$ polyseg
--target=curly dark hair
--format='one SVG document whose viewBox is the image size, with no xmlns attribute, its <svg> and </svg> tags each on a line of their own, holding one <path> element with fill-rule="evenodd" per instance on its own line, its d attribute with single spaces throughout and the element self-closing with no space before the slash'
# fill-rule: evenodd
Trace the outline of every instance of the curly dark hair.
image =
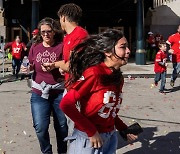
<svg viewBox="0 0 180 154">
<path fill-rule="evenodd" d="M 77 5 L 73 3 L 67 3 L 69 4 L 65 4 L 61 6 L 57 14 L 58 14 L 59 18 L 61 16 L 66 16 L 69 22 L 74 22 L 79 23 L 80 20 L 82 16 L 82 9 Z"/>
<path fill-rule="evenodd" d="M 83 41 L 83 42 L 76 46 L 74 50 L 71 55 L 70 60 L 70 65 L 69 69 L 70 77 L 69 82 L 68 80 L 67 85 L 71 84 L 75 82 L 81 77 L 83 72 L 88 68 L 90 67 L 101 63 L 104 62 L 105 58 L 105 52 L 111 52 L 113 53 L 114 48 L 118 41 L 120 39 L 124 36 L 122 32 L 118 30 L 113 29 L 109 29 L 97 35 L 92 35 L 87 39 Z M 119 80 L 120 83 L 120 79 L 122 75 L 122 73 L 118 70 L 113 69 L 113 72 L 111 78 L 110 76 L 108 77 L 112 79 L 111 85 L 114 81 L 116 85 Z M 107 77 L 103 77 L 104 79 Z M 108 81 L 108 80 L 109 79 L 105 80 Z"/>
<path fill-rule="evenodd" d="M 43 25 L 47 25 L 50 26 L 53 31 L 55 32 L 54 39 L 55 44 L 62 42 L 63 38 L 63 32 L 60 28 L 60 26 L 58 22 L 51 18 L 47 17 L 43 19 L 39 22 L 38 26 L 38 30 L 39 30 L 37 38 L 35 42 L 37 44 L 43 42 L 43 40 L 40 33 L 41 29 L 42 24 Z"/>
</svg>

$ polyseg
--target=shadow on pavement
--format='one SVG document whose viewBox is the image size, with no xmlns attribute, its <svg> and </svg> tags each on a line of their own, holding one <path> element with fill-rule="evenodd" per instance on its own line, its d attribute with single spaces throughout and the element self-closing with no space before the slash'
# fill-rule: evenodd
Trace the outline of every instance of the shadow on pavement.
<svg viewBox="0 0 180 154">
<path fill-rule="evenodd" d="M 19 80 L 14 77 L 16 76 L 10 75 L 6 75 L 5 77 L 1 78 L 0 77 L 1 83 L 2 85 L 2 83 L 11 82 L 15 82 Z"/>
<path fill-rule="evenodd" d="M 165 89 L 168 91 L 165 93 L 172 93 L 180 90 L 180 86 L 175 86 L 177 87 L 174 87 L 170 89 Z"/>
<path fill-rule="evenodd" d="M 168 154 L 170 153 L 175 154 L 179 154 L 180 148 L 180 132 L 171 132 L 165 135 L 153 137 L 156 131 L 157 131 L 157 127 L 149 127 L 147 128 L 143 128 L 144 131 L 141 135 L 140 133 L 138 140 L 135 142 L 140 142 L 142 146 L 135 149 L 129 150 L 128 152 L 124 152 L 127 154 Z M 128 144 L 125 140 L 124 142 L 120 136 L 118 137 L 119 141 L 118 148 L 119 149 L 128 145 Z"/>
</svg>

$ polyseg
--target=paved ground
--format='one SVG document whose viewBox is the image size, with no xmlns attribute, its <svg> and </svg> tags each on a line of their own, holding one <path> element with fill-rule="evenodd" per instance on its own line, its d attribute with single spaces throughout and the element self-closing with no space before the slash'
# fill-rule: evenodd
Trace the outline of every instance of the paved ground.
<svg viewBox="0 0 180 154">
<path fill-rule="evenodd" d="M 136 121 L 140 123 L 144 130 L 144 132 L 140 135 L 138 140 L 132 144 L 128 144 L 120 138 L 117 154 L 125 153 L 140 154 L 172 154 L 180 154 L 180 118 L 179 114 L 180 104 L 180 78 L 178 78 L 174 89 L 171 90 L 169 84 L 169 77 L 167 80 L 167 84 L 166 88 L 169 89 L 166 95 L 160 94 L 158 92 L 158 87 L 152 87 L 151 84 L 153 82 L 153 78 L 141 77 L 143 78 L 137 78 L 125 79 L 124 94 L 123 104 L 120 112 L 119 113 L 123 120 L 129 125 Z M 0 153 L 5 154 L 40 154 L 39 146 L 34 130 L 32 126 L 32 120 L 31 116 L 29 99 L 30 97 L 30 90 L 27 86 L 26 80 L 21 81 L 17 81 L 4 83 L 0 85 Z M 52 123 L 50 126 L 51 142 L 53 146 L 54 153 L 56 153 L 55 141 L 55 137 L 53 129 L 52 130 Z"/>
<path fill-rule="evenodd" d="M 140 154 L 170 154 L 168 153 L 176 154 L 180 154 L 180 118 L 179 114 L 180 104 L 180 78 L 178 78 L 175 86 L 172 90 L 169 84 L 170 78 L 167 79 L 166 89 L 168 89 L 166 95 L 160 94 L 158 92 L 158 87 L 154 87 L 152 86 L 154 74 L 153 69 L 153 63 L 147 62 L 147 65 L 137 65 L 130 61 L 127 66 L 121 67 L 125 77 L 124 96 L 123 104 L 119 113 L 123 120 L 129 125 L 137 121 L 142 125 L 144 132 L 140 135 L 138 140 L 132 144 L 128 144 L 119 137 L 119 142 L 117 154 L 125 153 Z M 11 75 L 11 63 L 8 61 L 5 66 L 9 71 L 5 73 L 5 77 L 2 77 L 2 72 L 0 75 L 0 80 L 4 82 L 0 86 L 0 154 L 40 154 L 39 146 L 32 124 L 29 99 L 30 97 L 30 88 L 28 88 L 26 80 L 20 81 L 15 81 Z M 50 129 L 51 142 L 53 146 L 54 153 L 56 153 L 56 149 L 55 136 L 52 128 L 53 120 Z M 169 62 L 167 73 L 169 77 L 172 71 L 172 66 Z"/>
</svg>

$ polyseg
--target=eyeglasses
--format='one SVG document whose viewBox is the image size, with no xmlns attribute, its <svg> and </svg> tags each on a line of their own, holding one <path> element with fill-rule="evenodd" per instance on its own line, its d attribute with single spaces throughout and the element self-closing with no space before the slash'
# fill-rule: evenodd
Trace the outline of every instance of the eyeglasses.
<svg viewBox="0 0 180 154">
<path fill-rule="evenodd" d="M 52 30 L 43 30 L 45 31 L 41 31 L 41 35 L 46 35 L 44 34 L 50 35 L 52 32 Z"/>
</svg>

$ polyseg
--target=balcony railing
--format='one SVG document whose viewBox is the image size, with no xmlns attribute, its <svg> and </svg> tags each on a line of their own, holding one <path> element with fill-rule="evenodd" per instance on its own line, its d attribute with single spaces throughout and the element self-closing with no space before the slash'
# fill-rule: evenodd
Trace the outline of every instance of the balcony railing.
<svg viewBox="0 0 180 154">
<path fill-rule="evenodd" d="M 155 8 L 160 6 L 165 5 L 168 3 L 175 1 L 177 0 L 153 0 L 153 7 Z"/>
</svg>

